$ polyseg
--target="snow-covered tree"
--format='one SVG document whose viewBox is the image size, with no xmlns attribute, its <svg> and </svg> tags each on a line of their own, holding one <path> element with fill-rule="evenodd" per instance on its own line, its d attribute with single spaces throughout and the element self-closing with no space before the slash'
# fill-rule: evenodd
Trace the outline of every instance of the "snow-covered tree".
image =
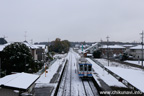
<svg viewBox="0 0 144 96">
<path fill-rule="evenodd" d="M 28 72 L 29 69 L 33 69 L 34 65 L 33 66 L 33 61 L 31 53 L 29 48 L 24 44 L 19 42 L 14 42 L 16 43 L 13 43 L 7 46 L 3 49 L 4 54 L 5 52 L 5 57 L 3 62 L 2 63 L 2 70 L 6 70 L 7 74 L 10 74 L 12 72 Z"/>
</svg>

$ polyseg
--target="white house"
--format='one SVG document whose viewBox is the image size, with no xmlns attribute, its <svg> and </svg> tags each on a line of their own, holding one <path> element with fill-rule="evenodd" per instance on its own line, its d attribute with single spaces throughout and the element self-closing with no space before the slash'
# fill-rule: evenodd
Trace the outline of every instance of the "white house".
<svg viewBox="0 0 144 96">
<path fill-rule="evenodd" d="M 138 45 L 134 47 L 131 47 L 128 53 L 128 54 L 133 56 L 135 60 L 136 59 L 142 59 L 142 49 L 142 45 Z M 143 54 L 144 53 L 144 49 L 143 50 Z M 144 58 L 144 54 L 143 55 Z M 144 48 L 144 46 L 143 47 Z"/>
<path fill-rule="evenodd" d="M 84 50 L 84 52 L 92 54 L 93 52 L 99 49 L 98 43 L 94 43 L 96 44 L 91 44 L 93 45 Z"/>
</svg>

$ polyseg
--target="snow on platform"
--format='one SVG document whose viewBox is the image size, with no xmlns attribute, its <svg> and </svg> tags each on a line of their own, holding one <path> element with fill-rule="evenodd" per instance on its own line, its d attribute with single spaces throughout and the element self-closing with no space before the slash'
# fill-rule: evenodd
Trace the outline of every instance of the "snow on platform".
<svg viewBox="0 0 144 96">
<path fill-rule="evenodd" d="M 57 74 L 57 70 L 62 63 L 63 59 L 58 59 L 54 62 L 55 63 L 51 65 L 49 69 L 46 70 L 48 73 L 47 72 L 45 77 L 45 71 L 36 82 L 37 83 L 45 83 L 43 84 L 48 83 L 50 83 L 50 81 L 53 77 L 56 72 Z"/>
<path fill-rule="evenodd" d="M 118 81 L 119 81 L 107 72 L 94 62 L 91 59 L 88 58 L 87 59 L 92 64 L 94 70 L 97 73 L 98 77 L 95 78 L 98 78 L 98 79 L 100 78 L 101 79 L 107 84 L 110 86 L 126 87 L 125 85 Z M 95 76 L 94 77 L 95 77 Z"/>
<path fill-rule="evenodd" d="M 131 64 L 140 65 L 141 67 L 142 61 L 137 61 L 125 60 L 127 61 L 123 61 Z"/>
<path fill-rule="evenodd" d="M 144 71 L 140 70 L 127 69 L 115 67 L 106 67 L 116 74 L 120 76 L 126 80 L 134 86 L 143 92 L 144 92 L 144 82 L 143 84 L 144 78 Z"/>
<path fill-rule="evenodd" d="M 96 59 L 107 68 L 124 79 L 126 80 L 134 86 L 143 92 L 144 92 L 144 83 L 143 85 L 144 77 L 144 70 L 142 70 L 142 69 L 129 66 L 115 62 L 109 62 L 109 66 L 108 65 L 107 61 L 108 62 L 106 59 Z M 138 64 L 138 61 L 137 62 Z"/>
<path fill-rule="evenodd" d="M 63 59 L 58 59 L 50 66 L 49 67 L 46 71 L 48 72 L 46 73 L 44 72 L 36 82 L 35 91 L 36 96 L 45 95 L 49 96 L 53 96 L 55 91 L 58 84 L 57 80 L 58 81 L 60 77 L 60 75 L 62 72 L 62 70 L 64 67 L 66 60 L 65 58 L 61 58 Z"/>
<path fill-rule="evenodd" d="M 4 86 L 16 88 L 22 89 L 26 89 L 30 87 L 30 85 L 34 83 L 39 77 L 39 75 L 30 74 L 26 73 L 15 73 L 17 74 L 8 75 L 0 79 L 0 86 Z"/>
</svg>

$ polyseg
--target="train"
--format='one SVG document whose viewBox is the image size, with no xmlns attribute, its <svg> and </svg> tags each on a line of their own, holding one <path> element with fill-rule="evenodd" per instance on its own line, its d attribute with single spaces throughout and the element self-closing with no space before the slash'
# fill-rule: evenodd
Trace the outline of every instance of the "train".
<svg viewBox="0 0 144 96">
<path fill-rule="evenodd" d="M 78 76 L 81 78 L 91 78 L 92 76 L 92 64 L 89 62 L 87 62 L 89 61 L 84 58 L 80 58 L 78 61 L 78 67 L 77 65 L 78 71 Z"/>
</svg>

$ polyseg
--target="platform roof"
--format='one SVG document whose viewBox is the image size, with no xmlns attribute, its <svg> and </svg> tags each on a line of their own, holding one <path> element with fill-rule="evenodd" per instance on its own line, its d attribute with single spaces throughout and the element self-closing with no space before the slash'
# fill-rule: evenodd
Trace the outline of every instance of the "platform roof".
<svg viewBox="0 0 144 96">
<path fill-rule="evenodd" d="M 8 75 L 0 79 L 0 86 L 3 87 L 8 87 L 12 88 L 21 89 L 27 90 L 39 77 L 39 75 L 30 74 L 26 73 L 15 73 L 17 74 Z"/>
</svg>

